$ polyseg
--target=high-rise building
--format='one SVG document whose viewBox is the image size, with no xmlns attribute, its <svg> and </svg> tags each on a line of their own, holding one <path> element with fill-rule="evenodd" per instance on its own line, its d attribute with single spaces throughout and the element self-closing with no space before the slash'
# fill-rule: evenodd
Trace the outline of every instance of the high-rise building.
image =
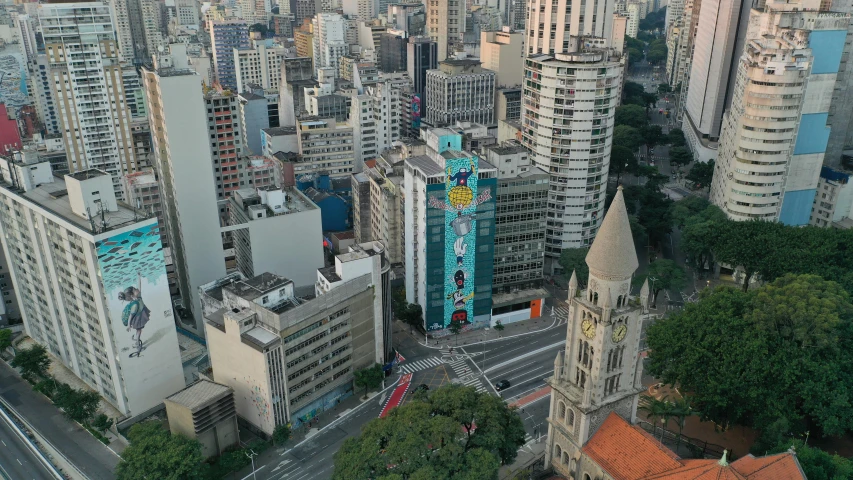
<svg viewBox="0 0 853 480">
<path fill-rule="evenodd" d="M 180 318 L 182 325 L 200 335 L 204 333 L 198 287 L 225 275 L 219 217 L 217 209 L 217 194 L 210 148 L 199 148 L 210 143 L 209 116 L 200 76 L 191 70 L 170 67 L 171 57 L 164 56 L 155 68 L 143 70 L 143 80 L 148 102 L 157 173 L 160 187 L 165 223 L 169 239 L 169 252 L 176 271 L 176 281 L 183 313 Z"/>
<path fill-rule="evenodd" d="M 295 127 L 297 117 L 305 113 L 305 89 L 312 88 L 319 83 L 313 79 L 312 59 L 306 57 L 284 58 L 281 67 L 281 79 L 279 85 L 279 102 L 278 109 L 280 126 L 286 126 Z"/>
<path fill-rule="evenodd" d="M 642 323 L 640 315 L 648 310 L 648 281 L 641 291 L 640 302 L 630 302 L 631 281 L 638 264 L 626 207 L 620 186 L 603 222 L 600 232 L 585 259 L 589 269 L 588 288 L 578 294 L 578 279 L 573 271 L 569 285 L 569 303 L 568 328 L 565 349 L 557 355 L 554 365 L 554 376 L 549 379 L 552 391 L 545 462 L 562 474 L 569 474 L 571 467 L 567 459 L 575 459 L 588 440 L 605 420 L 608 413 L 614 412 L 630 423 L 635 422 L 639 395 L 644 389 L 642 382 L 642 364 L 639 349 Z"/>
<path fill-rule="evenodd" d="M 210 22 L 209 26 L 216 79 L 224 88 L 237 88 L 237 83 L 234 49 L 242 50 L 251 48 L 249 41 L 247 23 L 243 20 L 219 20 Z"/>
<path fill-rule="evenodd" d="M 389 27 L 406 33 L 408 37 L 415 37 L 424 35 L 425 31 L 426 17 L 424 4 L 419 3 L 393 3 L 388 6 L 387 15 Z"/>
<path fill-rule="evenodd" d="M 546 272 L 556 272 L 559 268 L 556 260 L 562 249 L 590 246 L 603 217 L 615 109 L 618 104 L 623 73 L 620 55 L 614 51 L 591 49 L 581 53 L 531 56 L 526 58 L 522 119 L 522 144 L 530 151 L 533 163 L 551 174 L 551 185 L 548 203 L 548 227 L 546 231 Z"/>
<path fill-rule="evenodd" d="M 462 35 L 466 30 L 466 2 L 459 0 L 431 0 L 426 6 L 426 34 L 437 44 L 437 61 L 442 61 L 451 56 L 462 43 Z"/>
<path fill-rule="evenodd" d="M 234 49 L 234 56 L 236 84 L 237 92 L 242 93 L 248 90 L 247 84 L 253 84 L 258 85 L 264 89 L 278 89 L 281 76 L 280 72 L 282 59 L 286 57 L 286 49 L 282 47 L 273 47 L 269 48 L 262 44 L 256 44 L 254 48 L 243 50 Z"/>
<path fill-rule="evenodd" d="M 500 31 L 482 31 L 480 37 L 480 57 L 483 68 L 495 72 L 495 78 L 496 88 L 513 87 L 518 87 L 522 84 L 523 66 L 523 33 L 512 31 L 507 27 Z"/>
<path fill-rule="evenodd" d="M 527 37 L 526 46 L 528 55 L 561 53 L 575 51 L 576 37 L 595 37 L 609 40 L 611 36 L 614 8 L 614 1 L 557 0 L 553 3 L 549 0 L 532 0 L 529 4 L 527 23 Z"/>
<path fill-rule="evenodd" d="M 438 68 L 438 62 L 437 43 L 426 37 L 410 37 L 407 46 L 407 70 L 409 77 L 413 83 L 413 93 L 419 97 L 421 102 L 421 107 L 425 106 L 423 97 L 426 87 L 426 75 L 427 71 Z"/>
<path fill-rule="evenodd" d="M 466 121 L 490 125 L 494 119 L 494 109 L 496 72 L 482 68 L 480 60 L 470 59 L 439 61 L 438 69 L 427 71 L 425 94 L 426 99 L 425 120 L 432 126 L 444 126 L 451 125 L 458 121 Z"/>
<path fill-rule="evenodd" d="M 244 150 L 244 138 L 240 116 L 239 98 L 234 92 L 217 87 L 205 89 L 203 100 L 207 119 L 205 123 L 208 133 L 208 139 L 212 161 L 209 168 L 213 168 L 217 200 L 227 199 L 233 192 L 241 188 L 241 184 L 239 164 Z M 220 206 L 220 213 L 224 215 L 224 209 Z"/>
<path fill-rule="evenodd" d="M 379 6 L 372 0 L 342 0 L 342 8 L 343 14 L 362 22 L 368 22 L 377 17 L 378 13 L 376 10 Z M 387 10 L 380 13 L 387 14 Z"/>
<path fill-rule="evenodd" d="M 406 71 L 407 67 L 407 40 L 402 36 L 390 33 L 383 33 L 380 37 L 379 63 L 378 64 L 379 70 L 383 72 L 397 72 Z"/>
<path fill-rule="evenodd" d="M 120 178 L 138 168 L 133 149 L 129 112 L 123 87 L 123 75 L 114 34 L 110 7 L 100 2 L 62 3 L 40 4 L 39 16 L 48 64 L 53 102 L 58 111 L 70 172 L 94 168 L 101 169 L 110 174 L 117 197 L 123 199 Z"/>
<path fill-rule="evenodd" d="M 626 36 L 632 38 L 636 38 L 639 32 L 640 12 L 640 5 L 635 2 L 630 2 L 626 7 L 625 14 L 627 18 L 626 31 Z"/>
<path fill-rule="evenodd" d="M 709 199 L 734 220 L 762 219 L 800 226 L 809 223 L 830 132 L 827 122 L 830 105 L 848 35 L 849 16 L 819 11 L 819 0 L 806 0 L 796 3 L 768 3 L 761 9 L 753 9 L 745 49 L 736 66 L 731 107 L 724 115 L 720 145 Z"/>
<path fill-rule="evenodd" d="M 348 177 L 351 173 L 361 171 L 355 161 L 353 145 L 353 128 L 346 124 L 339 124 L 332 118 L 303 117 L 297 120 L 298 142 L 301 159 L 298 165 L 294 167 L 295 174 L 315 173 L 321 170 L 327 171 L 331 177 Z"/>
<path fill-rule="evenodd" d="M 320 13 L 313 19 L 313 42 L 314 64 L 314 69 L 329 68 L 338 69 L 338 59 L 349 53 L 349 45 L 346 40 L 345 34 L 346 24 L 344 17 L 335 13 Z"/>
<path fill-rule="evenodd" d="M 270 127 L 269 108 L 269 104 L 266 98 L 250 91 L 242 93 L 238 96 L 239 118 L 240 116 L 241 129 L 244 139 L 244 151 L 248 154 L 259 155 L 263 155 L 263 148 L 262 131 Z"/>
<path fill-rule="evenodd" d="M 850 180 L 850 171 L 823 166 L 821 170 L 809 224 L 820 227 L 831 227 L 848 229 L 853 228 L 853 184 Z"/>
<path fill-rule="evenodd" d="M 159 3 L 153 0 L 111 0 L 110 5 L 113 11 L 116 30 L 121 57 L 125 62 L 139 64 L 149 61 L 152 55 L 157 54 L 164 41 L 163 29 L 161 25 L 161 15 Z"/>
<path fill-rule="evenodd" d="M 175 0 L 176 16 L 179 25 L 198 28 L 201 25 L 199 4 L 193 0 Z"/>
<path fill-rule="evenodd" d="M 53 175 L 48 161 L 23 164 L 26 177 L 12 176 L 14 165 L 4 165 L 0 185 L 0 223 L 3 251 L 8 261 L 27 335 L 46 348 L 54 357 L 122 413 L 129 416 L 140 414 L 162 403 L 162 399 L 185 386 L 163 254 L 156 219 L 117 200 L 112 187 L 114 182 L 106 172 L 94 169 L 80 170 L 60 178 Z"/>
<path fill-rule="evenodd" d="M 689 145 L 696 158 L 701 161 L 707 161 L 716 157 L 724 112 L 730 108 L 737 71 L 737 63 L 744 48 L 745 38 L 752 2 L 740 0 L 702 0 L 696 24 L 696 37 L 693 44 L 693 52 L 691 56 L 689 82 L 685 105 L 685 114 L 682 128 Z"/>
<path fill-rule="evenodd" d="M 462 136 L 446 129 L 432 129 L 425 132 L 429 155 L 414 156 L 405 160 L 403 189 L 404 203 L 404 236 L 407 245 L 404 257 L 407 302 L 422 305 L 426 332 L 446 329 L 454 321 L 466 328 L 482 328 L 490 325 L 492 302 L 492 279 L 495 230 L 495 202 L 497 183 L 497 169 L 484 160 L 461 151 Z"/>
</svg>

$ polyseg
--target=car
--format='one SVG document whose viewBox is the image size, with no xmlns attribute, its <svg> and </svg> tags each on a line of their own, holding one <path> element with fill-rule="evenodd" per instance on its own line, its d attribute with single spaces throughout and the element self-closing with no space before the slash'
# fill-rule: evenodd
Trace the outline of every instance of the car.
<svg viewBox="0 0 853 480">
<path fill-rule="evenodd" d="M 497 391 L 501 391 L 506 389 L 510 387 L 511 385 L 509 381 L 505 379 L 498 381 L 495 385 L 495 390 Z"/>
<path fill-rule="evenodd" d="M 659 110 L 659 114 L 662 114 L 664 111 L 661 107 Z"/>
</svg>

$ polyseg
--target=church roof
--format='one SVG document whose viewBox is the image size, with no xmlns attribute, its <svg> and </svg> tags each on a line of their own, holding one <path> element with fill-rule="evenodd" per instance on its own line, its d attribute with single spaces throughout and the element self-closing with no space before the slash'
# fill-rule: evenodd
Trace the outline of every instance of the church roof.
<svg viewBox="0 0 853 480">
<path fill-rule="evenodd" d="M 610 277 L 628 278 L 632 275 L 639 265 L 628 218 L 628 214 L 623 195 L 620 185 L 593 243 L 586 257 L 586 262 L 592 274 L 600 274 Z"/>
<path fill-rule="evenodd" d="M 749 454 L 731 463 L 727 463 L 724 456 L 723 460 L 703 459 L 682 459 L 638 426 L 633 426 L 616 413 L 612 412 L 583 448 L 583 453 L 601 467 L 611 478 L 618 480 L 807 480 L 794 453 L 790 452 L 757 458 Z"/>
</svg>

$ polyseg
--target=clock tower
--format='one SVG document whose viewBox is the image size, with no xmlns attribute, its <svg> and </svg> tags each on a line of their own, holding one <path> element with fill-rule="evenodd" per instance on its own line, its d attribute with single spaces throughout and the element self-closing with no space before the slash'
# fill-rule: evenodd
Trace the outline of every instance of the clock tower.
<svg viewBox="0 0 853 480">
<path fill-rule="evenodd" d="M 643 285 L 639 299 L 630 296 L 631 281 L 638 262 L 622 191 L 620 186 L 585 260 L 590 271 L 586 290 L 579 291 L 577 275 L 573 272 L 569 285 L 568 329 L 565 349 L 556 356 L 553 377 L 548 381 L 552 388 L 546 456 L 546 467 L 550 464 L 556 471 L 573 479 L 583 446 L 611 412 L 615 412 L 631 423 L 635 422 L 639 395 L 644 389 L 641 382 L 642 366 L 639 354 L 641 314 L 648 311 L 648 284 Z"/>
</svg>

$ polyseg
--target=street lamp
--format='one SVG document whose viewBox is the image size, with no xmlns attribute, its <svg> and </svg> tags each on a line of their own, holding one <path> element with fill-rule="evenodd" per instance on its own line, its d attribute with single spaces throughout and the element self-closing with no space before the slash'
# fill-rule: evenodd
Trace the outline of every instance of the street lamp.
<svg viewBox="0 0 853 480">
<path fill-rule="evenodd" d="M 652 308 L 656 308 L 656 297 L 654 293 L 654 285 L 658 278 L 650 276 L 647 278 L 652 281 L 651 292 L 653 301 Z"/>
<path fill-rule="evenodd" d="M 256 472 L 254 462 L 254 457 L 258 455 L 257 453 L 250 449 L 249 452 L 244 453 L 250 458 L 252 466 L 252 472 L 253 480 L 256 480 Z"/>
</svg>

